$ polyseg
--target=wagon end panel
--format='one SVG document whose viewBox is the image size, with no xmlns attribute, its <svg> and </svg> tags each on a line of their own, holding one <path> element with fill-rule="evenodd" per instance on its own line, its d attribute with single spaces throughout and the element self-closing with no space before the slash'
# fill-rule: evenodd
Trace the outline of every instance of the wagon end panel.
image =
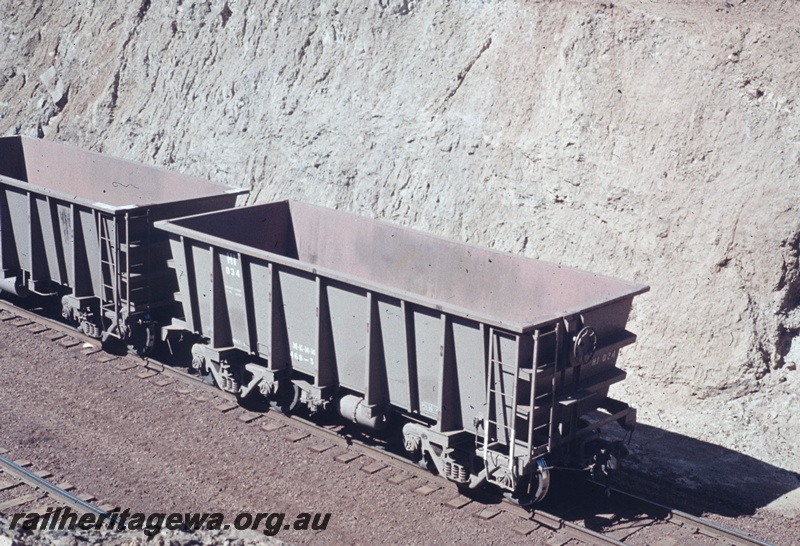
<svg viewBox="0 0 800 546">
<path fill-rule="evenodd" d="M 625 329 L 632 302 L 633 295 L 572 315 L 565 316 L 554 325 L 554 329 L 544 328 L 533 331 L 533 385 L 532 397 L 531 456 L 549 455 L 551 463 L 585 465 L 592 453 L 594 442 L 600 438 L 598 430 L 615 421 L 627 428 L 635 424 L 635 411 L 628 405 L 608 397 L 610 386 L 625 379 L 626 373 L 616 365 L 620 349 L 633 343 L 637 337 Z"/>
<path fill-rule="evenodd" d="M 579 412 L 585 407 L 592 408 L 600 398 L 607 396 L 609 387 L 625 378 L 625 371 L 617 366 L 620 349 L 635 342 L 637 336 L 626 330 L 626 324 L 632 301 L 628 298 L 599 307 L 583 313 L 565 322 L 569 334 L 565 348 L 567 365 L 561 387 L 563 396 L 583 397 L 586 403 L 576 403 Z"/>
</svg>

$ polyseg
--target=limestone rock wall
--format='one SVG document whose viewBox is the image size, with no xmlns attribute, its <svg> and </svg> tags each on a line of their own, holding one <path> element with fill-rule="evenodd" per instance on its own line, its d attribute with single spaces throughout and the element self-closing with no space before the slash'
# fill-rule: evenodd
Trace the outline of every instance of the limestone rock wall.
<svg viewBox="0 0 800 546">
<path fill-rule="evenodd" d="M 799 472 L 797 407 L 800 402 L 800 279 L 798 275 L 800 123 L 796 98 L 800 93 L 800 7 L 796 2 L 644 1 L 546 3 L 463 0 L 455 2 L 402 0 L 305 2 L 232 0 L 119 3 L 84 0 L 22 3 L 0 0 L 0 133 L 36 135 L 253 189 L 250 201 L 293 198 L 368 215 L 466 241 L 650 284 L 652 291 L 638 299 L 630 327 L 640 342 L 623 354 L 630 379 L 614 393 L 640 408 L 640 420 L 744 452 Z"/>
</svg>

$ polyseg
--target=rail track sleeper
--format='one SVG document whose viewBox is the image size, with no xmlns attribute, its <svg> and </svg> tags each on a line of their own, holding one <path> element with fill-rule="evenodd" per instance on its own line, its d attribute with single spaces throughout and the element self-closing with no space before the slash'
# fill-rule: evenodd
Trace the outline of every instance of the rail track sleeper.
<svg viewBox="0 0 800 546">
<path fill-rule="evenodd" d="M 57 341 L 66 348 L 72 348 L 77 346 L 81 344 L 81 341 L 69 336 L 64 335 Z"/>
<path fill-rule="evenodd" d="M 396 474 L 390 477 L 387 481 L 393 484 L 398 485 L 407 481 L 415 477 L 411 474 L 405 473 L 399 473 L 401 474 Z"/>
<path fill-rule="evenodd" d="M 381 462 L 373 462 L 362 467 L 361 470 L 368 474 L 374 474 L 388 467 L 387 465 Z"/>
<path fill-rule="evenodd" d="M 259 413 L 249 412 L 240 413 L 237 417 L 239 421 L 246 423 L 251 423 L 262 418 L 264 416 Z M 305 435 L 308 436 L 308 434 Z"/>
<path fill-rule="evenodd" d="M 3 480 L 1 481 L 0 482 L 0 491 L 5 491 L 5 490 L 13 488 L 21 484 L 18 482 Z"/>
<path fill-rule="evenodd" d="M 466 497 L 460 495 L 444 503 L 447 506 L 456 509 L 460 509 L 472 503 L 472 500 Z"/>
<path fill-rule="evenodd" d="M 268 432 L 272 432 L 280 429 L 285 427 L 285 424 L 274 421 L 270 421 L 261 425 L 262 430 Z"/>
<path fill-rule="evenodd" d="M 501 510 L 489 507 L 487 507 L 473 515 L 476 517 L 483 520 L 489 520 L 501 514 L 502 512 Z"/>
<path fill-rule="evenodd" d="M 418 494 L 423 496 L 427 496 L 439 490 L 440 487 L 433 485 L 425 484 L 415 489 L 414 492 Z"/>
<path fill-rule="evenodd" d="M 237 404 L 234 403 L 227 400 L 223 400 L 214 406 L 216 410 L 222 413 L 226 413 L 231 411 L 237 408 Z"/>
<path fill-rule="evenodd" d="M 13 476 L 23 482 L 49 495 L 53 498 L 77 510 L 84 512 L 90 512 L 98 515 L 106 513 L 87 501 L 80 498 L 38 476 L 33 472 L 0 455 L 0 465 L 6 473 Z"/>
<path fill-rule="evenodd" d="M 300 431 L 292 433 L 285 436 L 285 439 L 291 443 L 295 443 L 300 441 L 310 436 L 310 434 L 304 431 Z"/>
<path fill-rule="evenodd" d="M 236 403 L 237 399 L 235 395 L 221 390 L 215 386 L 208 383 L 196 375 L 192 375 L 184 371 L 159 363 L 162 368 L 162 373 L 180 380 L 186 384 L 189 384 L 212 395 L 212 397 L 220 398 L 231 402 Z"/>
<path fill-rule="evenodd" d="M 348 464 L 353 461 L 362 456 L 361 453 L 351 452 L 346 452 L 336 456 L 335 459 L 336 460 L 343 463 Z"/>
<path fill-rule="evenodd" d="M 43 495 L 37 493 L 33 493 L 22 496 L 14 498 L 4 502 L 0 503 L 0 513 L 4 512 L 9 509 L 15 508 L 41 499 Z"/>
</svg>

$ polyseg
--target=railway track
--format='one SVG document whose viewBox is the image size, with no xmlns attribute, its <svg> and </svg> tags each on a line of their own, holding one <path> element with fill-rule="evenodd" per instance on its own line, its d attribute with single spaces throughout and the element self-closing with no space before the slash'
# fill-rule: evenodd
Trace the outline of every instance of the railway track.
<svg viewBox="0 0 800 546">
<path fill-rule="evenodd" d="M 68 507 L 80 514 L 90 514 L 101 515 L 106 513 L 107 506 L 99 507 L 89 502 L 95 498 L 91 495 L 75 493 L 73 485 L 63 482 L 56 485 L 49 480 L 51 474 L 46 471 L 35 471 L 31 469 L 28 461 L 14 461 L 5 456 L 9 453 L 4 449 L 0 449 L 0 492 L 4 493 L 7 499 L 0 501 L 0 513 L 7 515 L 13 513 L 33 512 L 44 515 L 48 509 L 55 509 L 59 507 Z"/>
<path fill-rule="evenodd" d="M 574 497 L 554 506 L 546 513 L 534 512 L 533 519 L 551 527 L 561 527 L 566 533 L 578 538 L 584 536 L 586 530 L 594 531 L 595 544 L 632 544 L 668 546 L 690 544 L 723 544 L 739 546 L 770 546 L 769 543 L 705 519 L 646 499 L 615 488 L 607 488 L 601 484 L 589 481 L 581 492 L 580 499 L 577 503 Z"/>
<path fill-rule="evenodd" d="M 298 415 L 285 415 L 276 411 L 261 412 L 246 410 L 238 416 L 242 421 L 251 422 L 267 431 L 287 428 L 287 438 L 295 442 L 311 437 L 315 440 L 311 448 L 321 453 L 335 447 L 346 448 L 345 452 L 335 456 L 336 460 L 348 464 L 363 456 L 372 462 L 361 467 L 365 472 L 376 473 L 388 468 L 395 472 L 388 482 L 400 484 L 413 477 L 421 478 L 426 484 L 416 489 L 422 495 L 442 490 L 453 494 L 445 504 L 457 510 L 469 506 L 480 508 L 473 515 L 488 521 L 503 513 L 510 515 L 516 523 L 514 530 L 521 535 L 528 535 L 541 528 L 553 535 L 547 544 L 560 545 L 578 543 L 603 545 L 638 544 L 657 544 L 664 546 L 683 544 L 723 544 L 764 546 L 768 543 L 700 518 L 615 489 L 591 496 L 606 498 L 606 503 L 596 504 L 576 503 L 574 494 L 566 504 L 530 511 L 501 499 L 495 494 L 463 496 L 453 483 L 422 468 L 405 458 L 371 442 L 370 438 L 343 425 L 320 426 Z M 187 387 L 187 393 L 194 390 L 207 394 L 207 400 L 218 399 L 217 407 L 224 412 L 236 407 L 236 396 L 219 389 L 197 376 L 149 357 L 101 354 L 97 340 L 88 337 L 60 321 L 17 306 L 6 300 L 0 300 L 0 321 L 9 322 L 19 327 L 28 327 L 32 334 L 44 334 L 67 347 L 82 348 L 85 355 L 99 354 L 99 361 L 115 364 L 121 370 L 134 369 L 140 379 L 149 379 L 159 375 L 166 379 L 178 381 Z M 102 510 L 75 496 L 83 504 L 82 511 Z M 44 485 L 33 485 L 61 500 L 58 492 L 51 493 Z"/>
</svg>

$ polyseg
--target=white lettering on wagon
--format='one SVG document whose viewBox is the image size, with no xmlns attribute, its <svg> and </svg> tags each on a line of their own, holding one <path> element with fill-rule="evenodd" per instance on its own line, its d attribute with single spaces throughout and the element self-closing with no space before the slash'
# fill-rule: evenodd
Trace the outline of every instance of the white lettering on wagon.
<svg viewBox="0 0 800 546">
<path fill-rule="evenodd" d="M 292 342 L 292 350 L 290 353 L 290 357 L 294 360 L 308 364 L 311 366 L 315 366 L 316 349 L 296 342 Z"/>
<path fill-rule="evenodd" d="M 241 278 L 241 270 L 238 258 L 236 254 L 230 253 L 226 253 L 226 258 L 225 273 L 230 276 Z"/>
<path fill-rule="evenodd" d="M 422 401 L 420 405 L 422 412 L 427 413 L 431 415 L 437 415 L 439 411 L 439 406 L 428 402 Z"/>
<path fill-rule="evenodd" d="M 238 256 L 233 253 L 225 253 L 225 265 L 224 269 L 225 275 L 239 279 L 243 278 L 242 277 L 241 269 Z M 241 287 L 237 286 L 232 286 L 226 283 L 225 288 L 225 292 L 230 295 L 240 298 L 243 298 L 243 291 Z"/>
<path fill-rule="evenodd" d="M 592 367 L 598 365 L 607 363 L 612 362 L 617 358 L 619 349 L 615 349 L 613 350 L 599 355 L 595 355 L 586 365 L 588 367 Z"/>
</svg>

